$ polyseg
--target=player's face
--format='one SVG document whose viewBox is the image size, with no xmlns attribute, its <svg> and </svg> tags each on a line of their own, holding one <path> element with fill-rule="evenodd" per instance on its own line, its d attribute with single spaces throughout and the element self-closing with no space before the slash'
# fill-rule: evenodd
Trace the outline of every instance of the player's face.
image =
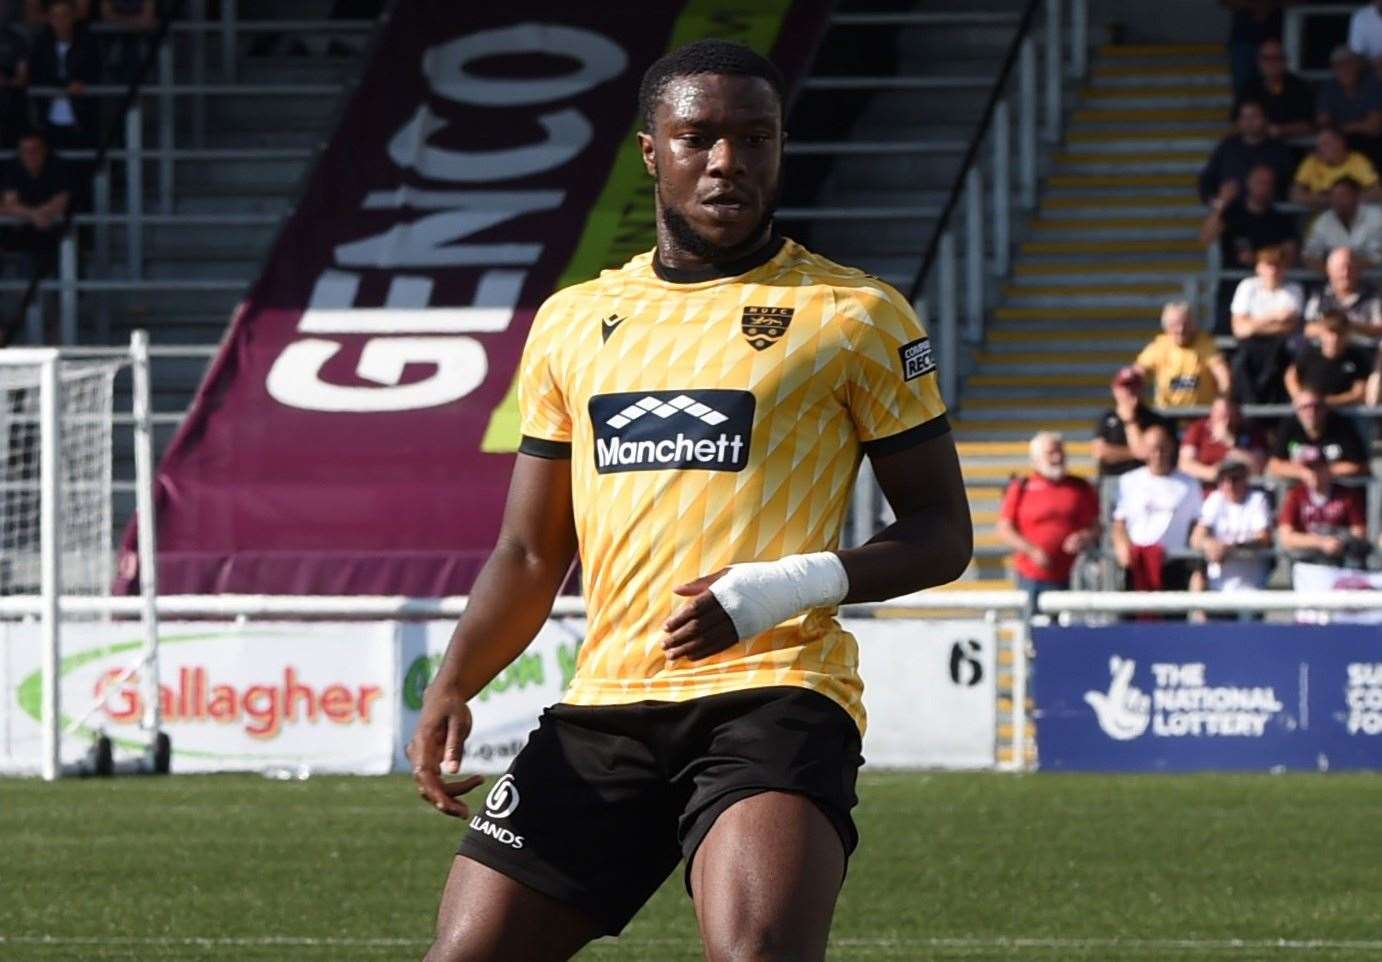
<svg viewBox="0 0 1382 962">
<path fill-rule="evenodd" d="M 656 111 L 653 132 L 638 135 L 646 168 L 656 178 L 660 220 L 680 252 L 709 262 L 747 252 L 767 238 L 778 188 L 783 138 L 779 103 L 773 87 L 761 78 L 716 74 L 704 74 L 672 79 L 665 89 Z"/>
</svg>

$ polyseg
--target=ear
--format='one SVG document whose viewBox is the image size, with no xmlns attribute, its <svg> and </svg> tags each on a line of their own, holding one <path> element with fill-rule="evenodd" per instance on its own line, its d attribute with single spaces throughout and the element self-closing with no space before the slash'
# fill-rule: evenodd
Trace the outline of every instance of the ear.
<svg viewBox="0 0 1382 962">
<path fill-rule="evenodd" d="M 637 138 L 640 152 L 646 172 L 651 176 L 655 176 L 655 144 L 653 136 L 644 132 L 637 132 Z"/>
</svg>

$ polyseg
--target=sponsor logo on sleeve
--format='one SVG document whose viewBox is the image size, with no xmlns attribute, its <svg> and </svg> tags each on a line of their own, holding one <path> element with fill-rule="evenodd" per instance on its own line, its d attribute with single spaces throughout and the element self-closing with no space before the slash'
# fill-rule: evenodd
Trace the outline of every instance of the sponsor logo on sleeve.
<svg viewBox="0 0 1382 962">
<path fill-rule="evenodd" d="M 755 350 L 762 351 L 776 343 L 786 334 L 794 312 L 794 308 L 746 306 L 743 310 L 741 320 L 742 331 L 747 341 Z"/>
<path fill-rule="evenodd" d="M 902 365 L 904 381 L 909 381 L 935 371 L 936 367 L 933 357 L 932 348 L 928 337 L 922 337 L 918 339 L 902 345 L 898 349 Z"/>
<path fill-rule="evenodd" d="M 600 473 L 659 470 L 686 470 L 741 471 L 747 466 L 755 407 L 754 394 L 743 390 L 710 389 L 700 390 L 628 392 L 591 396 L 588 408 L 594 430 L 596 470 Z"/>
</svg>

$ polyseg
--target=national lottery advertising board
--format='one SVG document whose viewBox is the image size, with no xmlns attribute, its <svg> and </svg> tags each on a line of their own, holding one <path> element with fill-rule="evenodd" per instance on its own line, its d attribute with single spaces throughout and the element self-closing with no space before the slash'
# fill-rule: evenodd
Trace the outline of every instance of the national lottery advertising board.
<svg viewBox="0 0 1382 962">
<path fill-rule="evenodd" d="M 1136 771 L 1377 769 L 1382 766 L 1382 632 L 1376 626 L 1134 623 L 1107 627 L 1034 628 L 1035 651 L 1034 693 L 1040 767 L 1045 770 Z"/>
</svg>

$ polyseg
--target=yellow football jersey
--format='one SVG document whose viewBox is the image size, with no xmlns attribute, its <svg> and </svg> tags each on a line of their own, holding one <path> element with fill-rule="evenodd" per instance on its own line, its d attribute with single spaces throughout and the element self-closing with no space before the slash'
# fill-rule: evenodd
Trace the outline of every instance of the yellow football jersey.
<svg viewBox="0 0 1382 962">
<path fill-rule="evenodd" d="M 813 689 L 837 701 L 864 728 L 856 641 L 836 622 L 834 609 L 816 609 L 704 660 L 668 662 L 661 646 L 663 623 L 683 601 L 673 587 L 732 564 L 836 548 L 861 453 L 897 451 L 949 431 L 928 338 L 906 299 L 883 282 L 779 239 L 763 251 L 720 272 L 691 273 L 666 269 L 649 253 L 548 298 L 534 319 L 517 382 L 525 454 L 571 459 L 573 502 L 588 612 L 587 632 L 565 703 L 606 706 L 646 700 L 678 701 L 749 688 L 786 685 Z"/>
</svg>

